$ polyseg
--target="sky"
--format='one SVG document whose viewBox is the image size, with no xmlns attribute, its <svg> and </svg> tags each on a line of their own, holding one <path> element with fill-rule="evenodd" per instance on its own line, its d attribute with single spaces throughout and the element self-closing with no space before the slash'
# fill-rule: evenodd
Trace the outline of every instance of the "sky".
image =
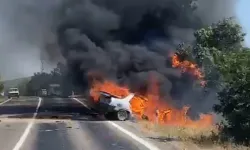
<svg viewBox="0 0 250 150">
<path fill-rule="evenodd" d="M 250 13 L 249 15 L 250 11 L 249 8 L 250 4 L 250 0 L 239 0 L 239 2 L 237 8 L 237 17 L 238 17 L 240 22 L 243 27 L 245 33 L 247 33 L 246 37 L 245 41 L 246 39 L 246 45 L 249 46 L 250 46 Z"/>
<path fill-rule="evenodd" d="M 6 80 L 30 76 L 35 72 L 40 71 L 41 65 L 40 58 L 41 50 L 44 50 L 46 41 L 49 40 L 49 36 L 48 36 L 51 19 L 53 16 L 51 12 L 52 2 L 53 4 L 56 0 L 50 1 L 52 0 L 21 0 L 0 0 L 0 74 L 1 80 Z M 51 70 L 51 65 L 45 64 L 45 70 Z"/>
</svg>

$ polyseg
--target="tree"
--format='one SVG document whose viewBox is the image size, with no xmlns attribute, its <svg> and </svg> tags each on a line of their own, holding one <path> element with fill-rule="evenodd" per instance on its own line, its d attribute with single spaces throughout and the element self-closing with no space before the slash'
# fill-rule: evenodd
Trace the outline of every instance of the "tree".
<svg viewBox="0 0 250 150">
<path fill-rule="evenodd" d="M 39 73 L 36 73 L 32 76 L 30 81 L 28 82 L 27 87 L 27 91 L 28 95 L 36 95 L 38 91 L 42 88 L 47 88 L 49 83 L 50 83 L 51 75 L 52 74 L 47 73 L 43 73 L 37 72 Z"/>
<path fill-rule="evenodd" d="M 4 84 L 1 82 L 1 80 L 0 80 L 0 92 L 3 92 L 4 89 Z M 1 78 L 0 78 L 1 79 Z"/>
<path fill-rule="evenodd" d="M 27 90 L 27 84 L 29 83 L 29 79 L 25 79 L 21 81 L 17 86 L 19 90 L 21 96 L 22 95 L 25 96 L 23 95 L 28 95 Z"/>
<path fill-rule="evenodd" d="M 196 44 L 198 47 L 215 48 L 221 51 L 229 51 L 236 50 L 241 47 L 242 47 L 242 43 L 244 40 L 245 33 L 242 32 L 242 27 L 232 18 L 226 18 L 228 19 L 223 19 L 223 20 L 209 26 L 196 31 L 194 35 L 196 39 Z"/>
<path fill-rule="evenodd" d="M 213 25 L 199 30 L 195 32 L 196 41 L 192 51 L 193 56 L 198 63 L 199 61 L 199 65 L 203 66 L 208 83 L 207 87 L 212 88 L 216 87 L 218 91 L 219 104 L 215 105 L 214 109 L 217 113 L 221 113 L 227 122 L 224 126 L 224 133 L 231 136 L 238 142 L 249 142 L 250 136 L 250 59 L 249 61 L 250 53 L 249 48 L 245 48 L 243 45 L 245 35 L 242 31 L 242 27 L 231 18 L 225 19 Z"/>
<path fill-rule="evenodd" d="M 38 91 L 42 88 L 48 89 L 49 88 L 49 84 L 60 84 L 61 86 L 60 90 L 64 93 L 68 94 L 71 93 L 72 87 L 73 86 L 70 79 L 68 77 L 67 71 L 67 67 L 63 64 L 62 63 L 58 63 L 56 68 L 55 68 L 49 73 L 42 72 L 44 73 L 38 72 L 36 73 L 32 76 L 30 81 L 28 82 L 26 88 L 25 86 L 26 92 L 28 95 L 32 95 L 37 94 Z M 24 85 L 19 85 L 22 86 L 24 89 Z"/>
<path fill-rule="evenodd" d="M 225 54 L 221 56 L 221 61 L 218 65 L 218 69 L 223 76 L 223 89 L 218 93 L 218 97 L 221 104 L 215 105 L 215 111 L 222 114 L 226 120 L 227 124 L 224 129 L 226 133 L 234 137 L 237 142 L 249 142 L 250 138 L 250 59 L 249 61 L 250 53 L 249 49 L 237 52 L 232 52 Z"/>
<path fill-rule="evenodd" d="M 192 50 L 194 50 L 192 52 L 193 56 L 200 66 L 203 66 L 203 69 L 205 73 L 205 77 L 207 81 L 207 87 L 220 88 L 218 85 L 220 82 L 220 71 L 219 73 L 216 66 L 221 60 L 221 55 L 222 55 L 227 52 L 240 51 L 244 49 L 243 45 L 245 33 L 242 32 L 242 27 L 232 18 L 227 18 L 212 25 L 198 30 L 194 33 L 194 35 L 196 39 L 195 44 Z"/>
</svg>

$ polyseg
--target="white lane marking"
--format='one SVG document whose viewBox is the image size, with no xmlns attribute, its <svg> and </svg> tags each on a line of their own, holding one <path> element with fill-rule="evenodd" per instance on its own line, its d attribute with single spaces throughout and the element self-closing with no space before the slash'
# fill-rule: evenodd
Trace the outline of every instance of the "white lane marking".
<svg viewBox="0 0 250 150">
<path fill-rule="evenodd" d="M 7 102 L 11 100 L 11 99 L 12 98 L 8 99 L 5 101 L 0 103 L 0 105 L 2 105 Z"/>
<path fill-rule="evenodd" d="M 137 136 L 131 132 L 127 130 L 115 123 L 110 121 L 107 121 L 108 123 L 117 129 L 129 136 L 133 139 L 137 141 L 138 142 L 143 145 L 150 150 L 160 150 L 159 148 L 145 140 L 144 140 L 141 138 Z"/>
<path fill-rule="evenodd" d="M 114 127 L 130 137 L 139 143 L 143 145 L 150 150 L 160 150 L 159 148 L 145 140 L 144 140 L 141 138 L 137 136 L 131 132 L 127 130 L 115 123 L 111 121 L 107 121 L 108 123 Z M 85 106 L 85 104 L 79 100 L 75 98 L 72 98 L 75 100 Z"/>
<path fill-rule="evenodd" d="M 16 144 L 14 148 L 12 149 L 15 150 L 19 150 L 22 146 L 25 141 L 25 140 L 27 137 L 34 123 L 34 121 L 37 115 L 39 108 L 41 104 L 42 98 L 39 97 L 39 101 L 34 114 L 33 115 L 32 119 L 31 120 L 28 124 L 24 132 L 17 143 Z"/>
</svg>

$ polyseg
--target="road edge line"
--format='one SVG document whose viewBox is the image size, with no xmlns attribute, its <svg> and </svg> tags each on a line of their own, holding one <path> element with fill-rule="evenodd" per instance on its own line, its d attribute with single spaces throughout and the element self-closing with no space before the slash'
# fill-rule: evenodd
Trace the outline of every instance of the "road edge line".
<svg viewBox="0 0 250 150">
<path fill-rule="evenodd" d="M 126 129 L 125 129 L 119 125 L 111 121 L 107 121 L 108 123 L 114 127 L 127 135 L 138 142 L 139 143 L 143 145 L 147 148 L 151 150 L 160 150 L 159 148 L 147 141 L 142 139 L 142 138 L 139 137 L 134 134 Z"/>
<path fill-rule="evenodd" d="M 14 148 L 11 150 L 19 150 L 22 146 L 26 139 L 34 123 L 35 118 L 36 118 L 39 108 L 41 104 L 42 98 L 39 97 L 39 101 L 34 114 L 33 115 L 32 120 L 30 121 L 25 129 L 25 130 L 19 140 L 16 144 Z"/>
<path fill-rule="evenodd" d="M 125 129 L 119 125 L 111 121 L 107 121 L 108 123 L 114 127 L 130 137 L 135 140 L 139 143 L 143 145 L 150 150 L 161 150 L 158 147 L 145 140 L 144 140 L 141 138 L 137 136 L 131 132 L 126 129 Z M 75 100 L 86 107 L 85 104 L 76 98 L 72 98 Z"/>
<path fill-rule="evenodd" d="M 6 103 L 11 100 L 11 99 L 12 98 L 8 99 L 0 103 L 0 105 L 2 105 Z"/>
</svg>

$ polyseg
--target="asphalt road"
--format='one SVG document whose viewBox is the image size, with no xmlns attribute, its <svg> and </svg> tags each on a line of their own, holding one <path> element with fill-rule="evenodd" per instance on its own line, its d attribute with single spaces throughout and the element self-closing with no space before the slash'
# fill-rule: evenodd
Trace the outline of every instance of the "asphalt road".
<svg viewBox="0 0 250 150">
<path fill-rule="evenodd" d="M 153 150 L 150 146 L 145 146 L 142 141 L 133 135 L 130 135 L 130 131 L 121 131 L 120 127 L 116 127 L 109 122 L 104 120 L 77 101 L 69 98 L 47 98 L 25 97 L 27 98 L 12 99 L 4 103 L 0 103 L 0 142 L 1 150 L 145 150 L 149 148 Z M 126 134 L 123 132 L 129 132 Z"/>
</svg>

